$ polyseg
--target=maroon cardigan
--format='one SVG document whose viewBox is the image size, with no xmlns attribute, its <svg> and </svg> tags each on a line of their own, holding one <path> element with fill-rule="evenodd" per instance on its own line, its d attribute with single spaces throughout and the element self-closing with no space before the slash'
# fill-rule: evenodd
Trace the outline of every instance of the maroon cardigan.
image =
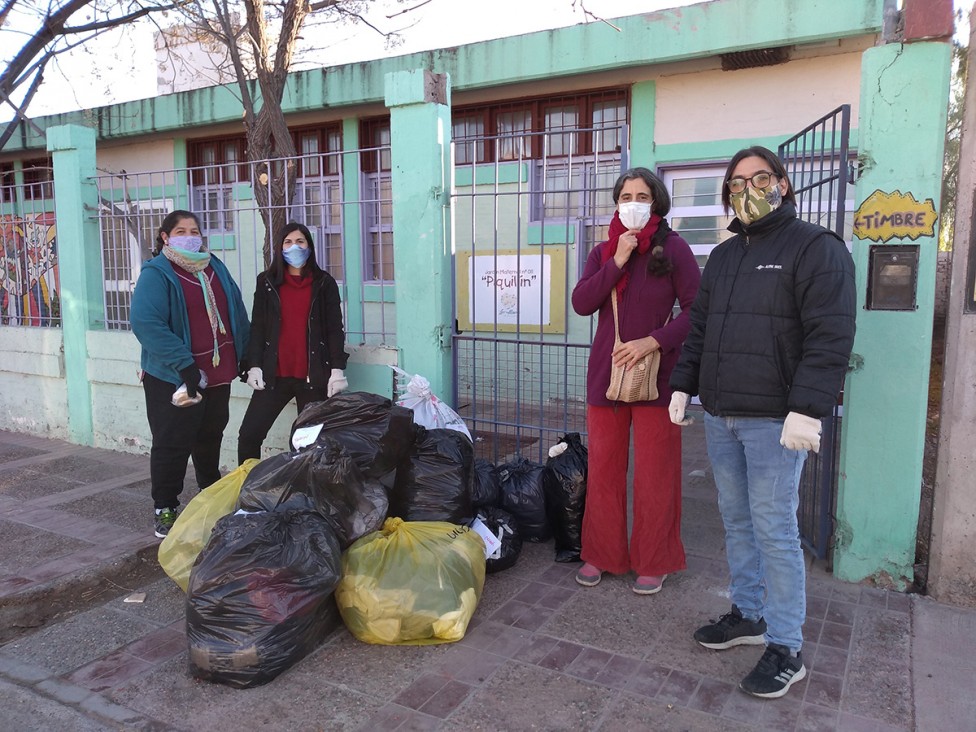
<svg viewBox="0 0 976 732">
<path fill-rule="evenodd" d="M 701 276 L 700 268 L 689 246 L 678 234 L 671 232 L 664 241 L 664 256 L 672 261 L 673 268 L 670 274 L 658 277 L 646 272 L 651 250 L 642 255 L 635 249 L 625 268 L 631 275 L 622 296 L 618 292 L 618 308 L 622 341 L 628 341 L 652 335 L 660 344 L 662 356 L 657 381 L 659 396 L 657 400 L 638 403 L 644 405 L 668 406 L 672 394 L 668 381 L 690 328 L 689 311 L 697 292 Z M 572 294 L 572 305 L 577 314 L 587 316 L 599 311 L 598 325 L 591 348 L 587 374 L 587 404 L 595 406 L 612 406 L 618 403 L 608 400 L 605 395 L 609 384 L 614 336 L 614 325 L 610 293 L 623 274 L 612 258 L 601 266 L 601 252 L 608 242 L 604 242 L 593 248 L 587 259 L 583 273 Z M 667 323 L 676 299 L 681 306 L 680 314 Z"/>
</svg>

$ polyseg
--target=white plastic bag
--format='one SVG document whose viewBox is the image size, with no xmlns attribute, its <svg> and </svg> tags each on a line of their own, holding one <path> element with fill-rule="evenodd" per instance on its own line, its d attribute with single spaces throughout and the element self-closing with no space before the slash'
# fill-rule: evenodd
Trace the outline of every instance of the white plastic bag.
<svg viewBox="0 0 976 732">
<path fill-rule="evenodd" d="M 421 375 L 411 375 L 399 368 L 391 365 L 397 376 L 397 386 L 400 396 L 396 403 L 401 406 L 410 408 L 414 414 L 414 422 L 428 429 L 451 429 L 462 433 L 472 440 L 471 435 L 462 418 L 452 409 L 437 398 L 431 391 L 429 381 Z"/>
</svg>

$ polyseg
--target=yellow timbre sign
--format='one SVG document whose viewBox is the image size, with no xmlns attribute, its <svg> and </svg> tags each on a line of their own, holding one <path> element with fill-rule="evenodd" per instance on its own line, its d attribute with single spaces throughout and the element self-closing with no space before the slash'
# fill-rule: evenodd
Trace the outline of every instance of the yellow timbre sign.
<svg viewBox="0 0 976 732">
<path fill-rule="evenodd" d="M 854 235 L 862 239 L 869 239 L 877 241 L 887 241 L 893 238 L 906 238 L 914 240 L 924 236 L 933 236 L 937 217 L 933 200 L 917 201 L 911 193 L 903 194 L 899 191 L 887 194 L 877 189 L 864 201 L 855 213 L 854 224 Z"/>
</svg>

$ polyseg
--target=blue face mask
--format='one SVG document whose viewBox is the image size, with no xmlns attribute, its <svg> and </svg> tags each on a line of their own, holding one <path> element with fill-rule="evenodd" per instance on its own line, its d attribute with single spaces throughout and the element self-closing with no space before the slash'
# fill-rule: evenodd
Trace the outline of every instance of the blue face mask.
<svg viewBox="0 0 976 732">
<path fill-rule="evenodd" d="M 166 244 L 171 247 L 177 249 L 190 252 L 199 252 L 203 244 L 203 240 L 201 236 L 171 236 L 167 239 Z"/>
<path fill-rule="evenodd" d="M 302 268 L 308 259 L 310 252 L 309 248 L 304 248 L 297 246 L 293 246 L 288 248 L 283 249 L 282 253 L 285 260 L 291 267 Z"/>
</svg>

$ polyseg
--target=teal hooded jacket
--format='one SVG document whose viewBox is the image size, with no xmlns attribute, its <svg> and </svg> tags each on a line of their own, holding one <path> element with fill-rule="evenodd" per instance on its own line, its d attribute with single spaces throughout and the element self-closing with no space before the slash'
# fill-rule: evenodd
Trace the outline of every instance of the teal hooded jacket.
<svg viewBox="0 0 976 732">
<path fill-rule="evenodd" d="M 140 363 L 142 370 L 157 378 L 178 386 L 183 380 L 178 371 L 194 364 L 194 359 L 191 352 L 189 319 L 183 289 L 169 261 L 161 254 L 144 264 L 133 293 L 130 320 L 132 331 L 142 347 Z M 225 293 L 229 310 L 229 323 L 238 360 L 244 359 L 246 353 L 250 327 L 249 320 L 239 287 L 232 278 L 226 266 L 212 254 L 210 264 Z"/>
</svg>

